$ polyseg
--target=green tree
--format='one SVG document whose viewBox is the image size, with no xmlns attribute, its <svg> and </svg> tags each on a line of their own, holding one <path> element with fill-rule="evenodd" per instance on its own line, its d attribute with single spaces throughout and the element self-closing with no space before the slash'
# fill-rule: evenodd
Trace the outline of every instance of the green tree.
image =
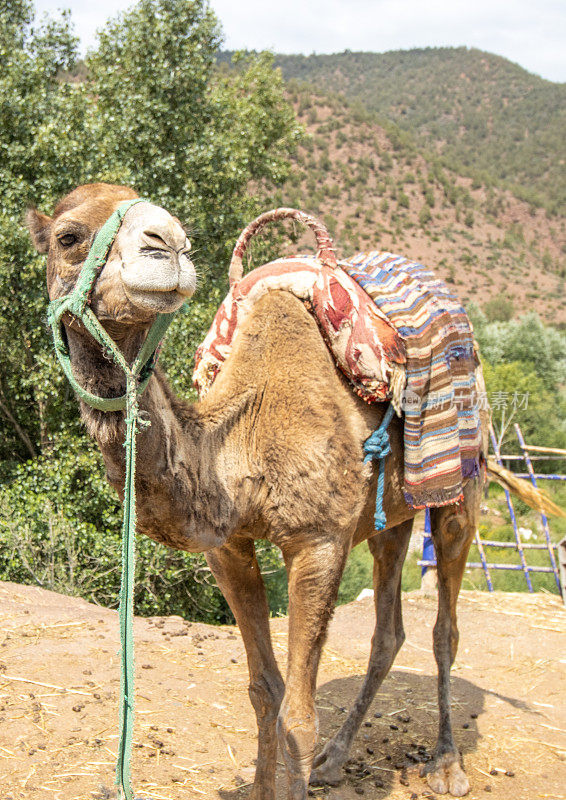
<svg viewBox="0 0 566 800">
<path fill-rule="evenodd" d="M 45 298 L 43 259 L 34 254 L 21 219 L 26 206 L 33 203 L 48 211 L 56 200 L 80 182 L 109 179 L 129 182 L 145 195 L 176 213 L 191 229 L 198 264 L 207 271 L 207 288 L 218 301 L 211 278 L 223 287 L 232 243 L 243 224 L 268 202 L 269 191 L 287 175 L 289 153 L 301 132 L 284 97 L 282 83 L 267 54 L 238 60 L 232 68 L 217 69 L 214 58 L 221 36 L 216 18 L 202 0 L 146 0 L 111 23 L 100 35 L 100 46 L 88 60 L 90 78 L 87 83 L 65 82 L 61 70 L 71 71 L 77 54 L 68 14 L 36 27 L 30 0 L 11 0 L 0 5 L 0 150 L 2 154 L 0 185 L 3 201 L 0 217 L 0 343 L 5 356 L 0 372 L 0 467 L 3 471 L 52 445 L 54 437 L 78 434 L 77 407 L 54 364 L 44 322 Z M 191 347 L 202 334 L 214 310 L 206 298 L 197 297 L 191 308 L 200 330 L 185 316 L 175 324 L 185 331 Z M 175 379 L 183 372 L 187 390 L 186 362 L 191 353 L 186 348 L 172 366 Z"/>
<path fill-rule="evenodd" d="M 525 362 L 513 361 L 494 365 L 484 362 L 484 373 L 489 400 L 492 410 L 494 427 L 502 449 L 506 452 L 520 452 L 513 427 L 514 423 L 518 423 L 527 442 L 545 446 L 566 446 L 566 427 L 563 422 L 566 417 L 566 403 L 564 397 L 546 388 L 543 380 Z M 550 462 L 541 462 L 540 469 L 544 470 Z"/>
<path fill-rule="evenodd" d="M 53 367 L 49 353 L 49 342 L 44 324 L 45 304 L 43 261 L 32 249 L 21 219 L 27 204 L 34 203 L 49 205 L 83 176 L 83 165 L 88 159 L 88 142 L 82 132 L 87 121 L 87 101 L 81 88 L 58 80 L 59 70 L 72 67 L 76 52 L 76 41 L 72 34 L 67 15 L 34 27 L 32 3 L 27 0 L 9 0 L 0 5 L 0 192 L 2 203 L 0 211 L 0 346 L 3 356 L 0 368 L 0 472 L 5 473 L 13 464 L 34 456 L 47 441 L 50 430 L 64 431 L 76 416 L 67 402 L 60 375 Z"/>
<path fill-rule="evenodd" d="M 545 326 L 535 313 L 530 313 L 514 321 L 486 323 L 481 317 L 475 316 L 475 333 L 480 345 L 483 358 L 493 365 L 504 363 L 519 362 L 525 365 L 526 370 L 535 373 L 542 382 L 545 388 L 552 392 L 558 392 L 566 381 L 566 335 L 549 326 Z"/>
<path fill-rule="evenodd" d="M 234 59 L 232 65 L 218 68 L 214 60 L 221 36 L 217 20 L 203 0 L 145 0 L 109 24 L 101 34 L 98 49 L 88 58 L 88 79 L 82 83 L 68 80 L 76 59 L 76 44 L 68 14 L 36 26 L 31 0 L 0 0 L 0 189 L 3 201 L 0 213 L 0 344 L 4 358 L 0 367 L 0 467 L 2 482 L 0 525 L 4 534 L 0 550 L 0 578 L 50 582 L 50 586 L 115 603 L 120 530 L 117 500 L 103 482 L 103 469 L 97 452 L 81 431 L 76 403 L 55 362 L 45 324 L 46 302 L 44 260 L 32 251 L 21 217 L 30 203 L 50 212 L 55 201 L 79 183 L 100 180 L 124 181 L 178 215 L 190 227 L 198 266 L 207 271 L 206 288 L 175 321 L 163 358 L 176 390 L 190 395 L 190 360 L 225 290 L 229 254 L 241 226 L 269 202 L 269 195 L 287 174 L 288 156 L 301 132 L 284 97 L 281 79 L 268 54 Z M 144 538 L 140 543 L 145 568 L 137 595 L 137 609 L 147 613 L 172 611 L 219 620 L 226 619 L 226 605 L 211 583 L 202 558 L 167 550 Z M 262 558 L 270 565 L 274 555 L 267 551 Z"/>
<path fill-rule="evenodd" d="M 218 21 L 205 0 L 142 0 L 135 7 L 108 23 L 99 36 L 99 46 L 88 60 L 92 94 L 96 96 L 99 146 L 110 169 L 110 177 L 118 176 L 136 187 L 139 191 L 178 215 L 193 230 L 200 257 L 218 273 L 224 275 L 232 244 L 244 222 L 258 211 L 269 187 L 282 182 L 288 174 L 288 156 L 301 132 L 284 97 L 281 74 L 273 69 L 272 57 L 264 53 L 250 58 L 235 54 L 232 64 L 216 69 L 216 55 L 221 39 Z M 250 180 L 256 184 L 256 191 L 248 192 Z"/>
</svg>

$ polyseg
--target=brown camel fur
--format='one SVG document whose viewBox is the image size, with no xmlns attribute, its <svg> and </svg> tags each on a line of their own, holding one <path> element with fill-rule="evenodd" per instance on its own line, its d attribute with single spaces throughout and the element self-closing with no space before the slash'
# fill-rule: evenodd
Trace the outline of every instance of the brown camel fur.
<svg viewBox="0 0 566 800">
<path fill-rule="evenodd" d="M 402 422 L 396 418 L 390 425 L 392 452 L 386 459 L 385 508 L 389 530 L 375 535 L 373 520 L 377 471 L 363 464 L 362 443 L 377 428 L 386 406 L 368 406 L 356 397 L 334 364 L 315 322 L 299 300 L 286 292 L 272 292 L 258 301 L 234 342 L 233 351 L 204 401 L 190 405 L 174 396 L 162 372 L 156 370 L 140 403 L 152 426 L 138 433 L 138 517 L 140 530 L 162 544 L 190 551 L 206 551 L 207 561 L 239 624 L 247 652 L 250 676 L 249 691 L 260 731 L 257 770 L 251 796 L 256 800 L 274 800 L 278 743 L 287 769 L 289 800 L 304 800 L 309 781 L 337 783 L 355 733 L 404 640 L 401 607 L 401 573 L 415 513 L 404 501 Z M 367 675 L 359 695 L 343 726 L 315 759 L 317 717 L 314 700 L 318 662 L 349 549 L 367 539 L 374 559 L 376 625 Z M 450 718 L 450 671 L 458 645 L 456 602 L 478 515 L 481 478 L 467 483 L 463 502 L 432 511 L 432 529 L 438 562 L 439 608 L 434 633 L 434 652 L 438 666 L 439 733 L 435 756 L 427 766 L 428 781 L 434 792 L 464 795 L 469 787 L 452 734 Z M 48 255 L 47 279 L 50 298 L 67 293 L 76 279 L 94 235 L 120 201 L 136 195 L 127 188 L 96 184 L 76 189 L 57 206 L 52 220 L 32 209 L 27 218 L 36 246 Z M 161 285 L 134 303 L 122 284 L 120 261 L 135 223 L 120 232 L 92 295 L 92 307 L 129 359 L 135 358 L 152 318 L 152 308 L 175 310 L 186 296 Z M 265 591 L 253 548 L 256 539 L 266 539 L 281 548 L 289 581 L 289 651 L 286 681 L 282 679 L 272 651 Z M 108 397 L 123 394 L 123 377 L 76 321 L 64 322 L 74 370 L 79 381 L 92 392 Z M 103 413 L 81 404 L 83 422 L 100 445 L 110 483 L 122 494 L 124 482 L 123 412 Z M 168 258 L 181 271 L 174 254 L 181 250 L 162 226 L 144 233 L 153 243 L 138 269 L 147 270 L 139 285 Z M 145 204 L 142 219 L 146 227 L 156 207 Z"/>
</svg>

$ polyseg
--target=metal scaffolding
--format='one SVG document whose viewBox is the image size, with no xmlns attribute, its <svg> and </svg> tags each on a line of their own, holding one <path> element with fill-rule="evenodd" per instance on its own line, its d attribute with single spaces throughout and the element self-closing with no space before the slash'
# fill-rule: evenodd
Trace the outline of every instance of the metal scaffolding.
<svg viewBox="0 0 566 800">
<path fill-rule="evenodd" d="M 560 572 L 564 573 L 563 584 L 566 579 L 566 539 L 559 543 L 552 543 L 548 519 L 544 513 L 540 513 L 541 525 L 546 543 L 537 544 L 523 541 L 510 494 L 505 488 L 505 495 L 514 534 L 514 541 L 507 542 L 480 538 L 479 531 L 476 531 L 474 543 L 478 550 L 480 562 L 467 562 L 467 569 L 483 569 L 488 591 L 493 591 L 491 570 L 502 570 L 523 571 L 528 591 L 533 592 L 531 573 L 553 573 L 558 588 L 566 602 L 566 587 L 561 584 Z M 489 429 L 495 460 L 503 467 L 503 461 L 523 461 L 527 471 L 523 473 L 513 473 L 519 477 L 528 478 L 536 488 L 538 480 L 551 480 L 566 481 L 566 474 L 535 474 L 532 461 L 566 459 L 566 451 L 557 449 L 526 444 L 519 424 L 514 425 L 522 455 L 501 455 L 493 427 Z M 430 513 L 428 508 L 425 513 L 425 534 L 423 542 L 423 556 L 419 562 L 423 575 L 429 567 L 436 567 L 436 562 L 431 534 Z M 512 549 L 517 552 L 518 563 L 489 562 L 486 555 L 486 548 Z M 527 560 L 527 552 L 533 550 L 547 550 L 549 563 L 547 567 L 529 564 Z M 559 552 L 560 570 L 555 551 Z"/>
</svg>

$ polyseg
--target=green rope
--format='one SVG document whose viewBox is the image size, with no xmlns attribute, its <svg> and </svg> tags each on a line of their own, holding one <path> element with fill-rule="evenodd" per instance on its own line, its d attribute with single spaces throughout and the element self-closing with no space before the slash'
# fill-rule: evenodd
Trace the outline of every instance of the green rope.
<svg viewBox="0 0 566 800">
<path fill-rule="evenodd" d="M 134 702 L 135 694 L 133 618 L 134 609 L 135 543 L 136 521 L 135 470 L 136 456 L 136 442 L 138 411 L 138 405 L 135 381 L 129 378 L 126 395 L 127 400 L 126 421 L 126 468 L 123 511 L 122 538 L 122 567 L 119 616 L 121 651 L 120 733 L 116 769 L 116 783 L 121 789 L 126 800 L 132 800 L 131 779 L 131 761 L 134 718 Z"/>
<path fill-rule="evenodd" d="M 128 209 L 143 200 L 135 199 L 121 204 L 103 226 L 96 236 L 81 270 L 77 283 L 70 294 L 50 302 L 48 309 L 48 321 L 51 326 L 56 354 L 66 376 L 77 395 L 91 407 L 104 411 L 126 410 L 127 397 L 103 398 L 89 392 L 78 383 L 73 372 L 68 349 L 64 336 L 62 319 L 65 313 L 80 320 L 91 335 L 123 371 L 127 377 L 131 375 L 136 378 L 138 396 L 144 391 L 150 378 L 157 359 L 158 348 L 173 318 L 173 314 L 158 314 L 131 369 L 120 350 L 96 317 L 88 305 L 89 297 L 95 282 L 105 263 L 124 216 Z"/>
<path fill-rule="evenodd" d="M 126 212 L 141 199 L 123 202 L 106 222 L 96 236 L 81 270 L 77 283 L 69 295 L 49 302 L 48 321 L 51 326 L 56 354 L 68 379 L 79 398 L 92 407 L 104 411 L 126 411 L 126 433 L 125 443 L 126 469 L 124 492 L 122 534 L 122 568 L 119 613 L 121 656 L 120 732 L 116 769 L 116 781 L 125 800 L 133 800 L 131 785 L 131 761 L 134 718 L 134 648 L 133 625 L 136 517 L 135 478 L 136 456 L 136 439 L 138 424 L 148 424 L 139 419 L 138 399 L 146 387 L 156 362 L 161 342 L 174 314 L 158 314 L 132 366 L 128 364 L 122 353 L 87 304 L 95 282 L 106 262 L 111 248 Z M 126 394 L 120 397 L 106 398 L 92 394 L 79 384 L 74 375 L 62 326 L 62 318 L 66 314 L 80 320 L 90 334 L 102 347 L 105 352 L 123 371 L 126 377 Z"/>
</svg>

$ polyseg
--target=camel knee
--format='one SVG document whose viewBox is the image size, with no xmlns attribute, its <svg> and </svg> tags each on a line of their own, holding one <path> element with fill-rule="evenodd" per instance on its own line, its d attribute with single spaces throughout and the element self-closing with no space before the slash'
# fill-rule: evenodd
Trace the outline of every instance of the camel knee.
<svg viewBox="0 0 566 800">
<path fill-rule="evenodd" d="M 457 652 L 459 640 L 459 632 L 456 623 L 447 623 L 443 621 L 437 621 L 433 631 L 433 651 L 437 662 L 445 657 L 448 652 L 450 656 L 450 666 L 454 662 Z"/>
<path fill-rule="evenodd" d="M 377 629 L 372 639 L 371 659 L 372 665 L 391 664 L 404 641 L 404 632 L 396 629 L 386 631 Z"/>
<path fill-rule="evenodd" d="M 372 653 L 382 652 L 384 658 L 393 661 L 405 641 L 405 634 L 403 622 L 400 597 L 398 596 L 386 603 L 378 601 L 376 607 L 376 628 L 372 640 Z"/>
<path fill-rule="evenodd" d="M 445 621 L 438 619 L 433 630 L 433 651 L 437 661 L 445 654 L 449 640 L 449 628 Z"/>
<path fill-rule="evenodd" d="M 273 723 L 277 718 L 284 692 L 284 685 L 280 675 L 263 674 L 258 677 L 251 680 L 248 689 L 248 693 L 259 723 L 268 724 Z"/>
<path fill-rule="evenodd" d="M 450 630 L 450 644 L 451 662 L 451 666 L 454 662 L 456 657 L 459 641 L 459 632 L 457 626 L 453 624 Z"/>
<path fill-rule="evenodd" d="M 396 644 L 395 657 L 405 641 L 406 637 L 404 629 L 400 595 L 397 599 L 395 614 L 395 632 Z"/>
<path fill-rule="evenodd" d="M 463 554 L 469 547 L 473 538 L 475 527 L 471 523 L 466 513 L 462 511 L 456 511 L 444 517 L 441 522 L 438 530 L 433 529 L 433 538 L 435 545 L 440 551 L 442 556 L 442 560 L 448 565 L 459 561 Z"/>
<path fill-rule="evenodd" d="M 282 708 L 277 719 L 277 731 L 279 743 L 288 770 L 293 774 L 299 773 L 308 781 L 316 744 L 318 728 L 318 723 L 316 711 L 313 706 L 311 710 L 293 714 Z"/>
</svg>

